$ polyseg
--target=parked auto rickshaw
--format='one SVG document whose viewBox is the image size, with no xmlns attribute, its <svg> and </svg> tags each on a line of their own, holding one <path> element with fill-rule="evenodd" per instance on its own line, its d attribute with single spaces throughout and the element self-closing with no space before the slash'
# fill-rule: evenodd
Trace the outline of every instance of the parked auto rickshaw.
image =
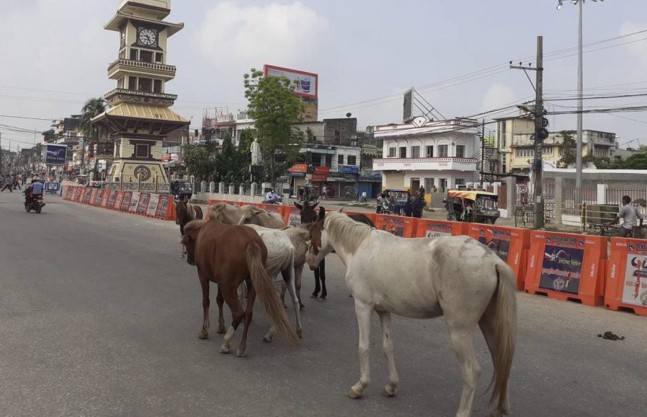
<svg viewBox="0 0 647 417">
<path fill-rule="evenodd" d="M 403 189 L 385 189 L 378 197 L 378 202 L 376 210 L 377 213 L 388 214 L 394 214 L 401 215 L 408 197 L 407 190 Z"/>
<path fill-rule="evenodd" d="M 500 216 L 497 203 L 498 195 L 490 192 L 465 190 L 448 190 L 447 198 L 443 201 L 448 212 L 447 216 L 447 220 L 493 224 Z"/>
</svg>

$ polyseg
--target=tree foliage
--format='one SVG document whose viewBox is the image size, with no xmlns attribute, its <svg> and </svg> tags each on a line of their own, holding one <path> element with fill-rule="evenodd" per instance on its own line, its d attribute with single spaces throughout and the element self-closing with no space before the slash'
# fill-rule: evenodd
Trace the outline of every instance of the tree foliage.
<svg viewBox="0 0 647 417">
<path fill-rule="evenodd" d="M 295 158 L 303 140 L 303 133 L 292 126 L 301 120 L 304 109 L 304 105 L 300 98 L 295 95 L 293 87 L 288 79 L 284 77 L 264 77 L 262 72 L 253 68 L 244 77 L 245 96 L 248 100 L 248 114 L 253 119 L 256 130 L 256 134 L 267 169 L 267 173 L 272 183 L 285 170 L 285 165 Z"/>
<path fill-rule="evenodd" d="M 619 162 L 618 164 L 620 168 L 627 169 L 647 169 L 647 152 L 641 152 L 643 153 L 638 153 L 632 155 L 626 159 Z"/>
<path fill-rule="evenodd" d="M 561 131 L 559 135 L 563 139 L 562 146 L 563 156 L 558 162 L 561 167 L 565 167 L 572 166 L 576 163 L 576 142 L 572 135 L 573 135 L 574 131 Z"/>
<path fill-rule="evenodd" d="M 80 129 L 87 141 L 92 142 L 98 141 L 104 134 L 100 126 L 93 125 L 91 119 L 105 112 L 106 110 L 106 101 L 100 97 L 98 98 L 92 98 L 87 101 L 82 108 L 81 113 L 82 111 L 80 122 Z"/>
<path fill-rule="evenodd" d="M 211 146 L 202 146 L 186 145 L 183 149 L 183 161 L 190 173 L 195 176 L 197 182 L 204 181 L 209 181 L 213 179 L 216 169 L 216 156 L 214 150 Z"/>
</svg>

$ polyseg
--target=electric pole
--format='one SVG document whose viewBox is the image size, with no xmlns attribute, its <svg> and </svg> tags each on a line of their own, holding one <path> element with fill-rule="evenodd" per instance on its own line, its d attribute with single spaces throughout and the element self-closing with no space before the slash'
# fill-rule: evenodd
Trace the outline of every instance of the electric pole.
<svg viewBox="0 0 647 417">
<path fill-rule="evenodd" d="M 543 36 L 537 36 L 537 59 L 536 68 L 521 66 L 510 66 L 511 68 L 536 71 L 536 87 L 534 87 L 536 94 L 534 109 L 533 113 L 534 117 L 534 135 L 532 136 L 534 143 L 534 159 L 530 169 L 534 174 L 533 188 L 534 192 L 533 200 L 534 206 L 534 225 L 535 229 L 540 229 L 544 227 L 544 207 L 543 184 L 543 166 L 542 159 L 543 141 L 547 138 L 549 134 L 546 128 L 548 124 L 548 120 L 544 118 L 543 95 Z"/>
</svg>

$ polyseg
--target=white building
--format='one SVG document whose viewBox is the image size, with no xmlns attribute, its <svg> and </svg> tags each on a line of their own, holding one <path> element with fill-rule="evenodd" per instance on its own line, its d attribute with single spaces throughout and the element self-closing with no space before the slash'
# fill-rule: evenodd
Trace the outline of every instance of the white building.
<svg viewBox="0 0 647 417">
<path fill-rule="evenodd" d="M 478 135 L 478 121 L 471 119 L 458 118 L 449 120 L 431 121 L 424 117 L 416 117 L 412 121 L 402 124 L 375 125 L 374 134 L 376 140 L 383 140 L 383 159 L 374 159 L 373 170 L 382 172 L 382 188 L 417 190 L 422 184 L 428 192 L 435 188 L 441 191 L 478 180 L 477 164 L 480 150 L 480 139 Z"/>
</svg>

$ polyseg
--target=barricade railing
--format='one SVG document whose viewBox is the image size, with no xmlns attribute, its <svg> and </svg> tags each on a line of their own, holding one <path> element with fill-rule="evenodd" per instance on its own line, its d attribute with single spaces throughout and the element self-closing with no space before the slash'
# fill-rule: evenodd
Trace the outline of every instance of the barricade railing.
<svg viewBox="0 0 647 417">
<path fill-rule="evenodd" d="M 591 306 L 601 305 L 603 300 L 605 275 L 605 263 L 607 256 L 607 242 L 605 237 L 565 233 L 538 231 L 532 231 L 530 238 L 530 246 L 525 285 L 525 291 L 532 294 L 542 294 L 560 300 L 575 300 Z"/>
<path fill-rule="evenodd" d="M 382 230 L 386 231 L 400 237 L 414 237 L 416 234 L 417 218 L 404 216 L 379 214 L 381 215 L 376 215 L 376 228 Z"/>
<path fill-rule="evenodd" d="M 527 253 L 530 247 L 530 230 L 510 227 L 489 225 L 490 224 L 467 223 L 467 235 L 477 240 L 491 249 L 503 260 L 511 267 L 515 274 L 517 290 L 524 290 L 526 271 L 526 261 Z"/>
<path fill-rule="evenodd" d="M 647 239 L 631 239 L 612 237 L 611 242 L 610 256 L 607 266 L 604 300 L 605 308 L 616 311 L 623 309 L 630 310 L 639 315 L 647 316 Z"/>
<path fill-rule="evenodd" d="M 463 235 L 467 235 L 467 223 L 451 221 L 423 219 L 422 218 L 417 220 L 417 224 L 415 237 L 428 237 L 432 238 L 442 236 Z"/>
</svg>

